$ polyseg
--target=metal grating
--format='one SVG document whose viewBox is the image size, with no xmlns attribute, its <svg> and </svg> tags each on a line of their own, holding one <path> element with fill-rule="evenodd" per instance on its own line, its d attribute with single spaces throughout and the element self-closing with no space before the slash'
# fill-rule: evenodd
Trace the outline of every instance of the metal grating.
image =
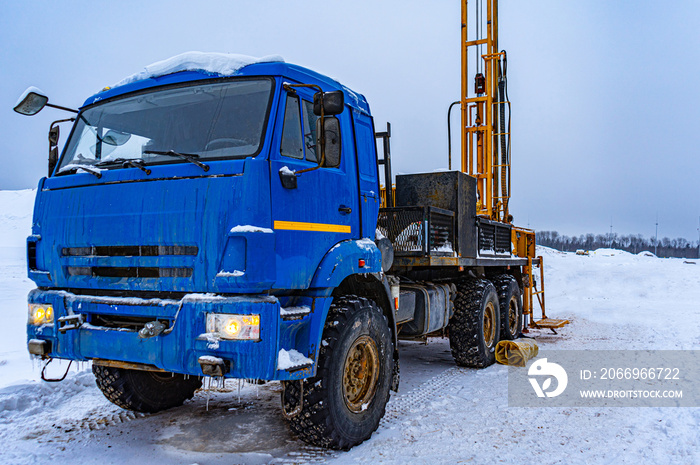
<svg viewBox="0 0 700 465">
<path fill-rule="evenodd" d="M 378 228 L 382 234 L 392 241 L 395 255 L 400 256 L 454 256 L 454 212 L 433 207 L 411 206 L 379 209 Z"/>
<path fill-rule="evenodd" d="M 511 233 L 512 225 L 488 220 L 484 218 L 478 218 L 478 247 L 480 256 L 511 256 Z"/>
</svg>

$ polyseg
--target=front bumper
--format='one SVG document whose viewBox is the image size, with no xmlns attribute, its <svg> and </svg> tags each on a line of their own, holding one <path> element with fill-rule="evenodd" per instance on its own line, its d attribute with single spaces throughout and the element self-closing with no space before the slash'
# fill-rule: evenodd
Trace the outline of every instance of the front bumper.
<svg viewBox="0 0 700 465">
<path fill-rule="evenodd" d="M 285 380 L 305 378 L 314 374 L 317 351 L 313 341 L 317 335 L 312 324 L 313 314 L 288 322 L 280 316 L 280 300 L 271 296 L 246 296 L 227 297 L 209 294 L 188 294 L 179 300 L 151 299 L 78 295 L 63 291 L 34 289 L 29 295 L 29 303 L 52 304 L 54 309 L 55 323 L 41 326 L 28 325 L 28 341 L 46 341 L 50 351 L 46 356 L 81 361 L 97 359 L 152 366 L 166 371 L 200 376 L 205 374 L 199 361 L 200 357 L 215 357 L 225 360 L 227 369 L 224 377 L 270 380 Z M 260 341 L 215 339 L 205 333 L 206 313 L 260 314 Z M 117 322 L 126 319 L 130 321 L 155 321 L 166 322 L 167 330 L 156 337 L 140 338 L 137 329 L 121 327 L 116 323 L 105 326 L 104 321 Z M 282 370 L 277 369 L 279 349 L 295 349 L 315 362 Z M 60 331 L 61 319 L 83 320 L 76 328 Z"/>
</svg>

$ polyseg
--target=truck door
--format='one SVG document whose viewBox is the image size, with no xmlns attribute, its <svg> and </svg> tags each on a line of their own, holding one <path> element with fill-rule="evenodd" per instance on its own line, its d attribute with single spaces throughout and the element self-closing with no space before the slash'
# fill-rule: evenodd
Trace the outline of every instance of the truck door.
<svg viewBox="0 0 700 465">
<path fill-rule="evenodd" d="M 307 288 L 323 256 L 338 242 L 353 238 L 360 238 L 358 191 L 352 128 L 349 118 L 350 111 L 347 107 L 338 117 L 340 121 L 341 154 L 339 167 L 323 167 L 298 175 L 296 188 L 284 188 L 278 172 L 286 168 L 294 172 L 317 166 L 317 161 L 321 156 L 316 131 L 317 116 L 313 113 L 313 94 L 300 88 L 296 94 L 288 93 L 281 98 L 272 150 L 270 155 L 272 216 L 275 236 L 277 278 L 274 287 L 280 289 L 302 289 Z"/>
</svg>

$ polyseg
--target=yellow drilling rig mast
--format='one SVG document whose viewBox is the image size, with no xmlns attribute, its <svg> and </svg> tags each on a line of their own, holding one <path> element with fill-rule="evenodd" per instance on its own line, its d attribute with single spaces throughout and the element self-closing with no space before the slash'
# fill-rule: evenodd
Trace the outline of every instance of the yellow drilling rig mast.
<svg viewBox="0 0 700 465">
<path fill-rule="evenodd" d="M 461 91 L 462 151 L 461 165 L 462 171 L 476 178 L 478 192 L 477 213 L 496 221 L 511 223 L 508 208 L 508 201 L 510 197 L 510 103 L 507 99 L 507 60 L 506 51 L 498 51 L 498 0 L 474 0 L 475 39 L 469 39 L 469 1 L 464 0 L 462 4 L 462 45 L 461 58 L 462 74 Z M 474 81 L 470 80 L 469 65 L 470 57 L 474 67 Z"/>
<path fill-rule="evenodd" d="M 476 179 L 477 193 L 477 216 L 502 223 L 512 224 L 513 218 L 509 211 L 509 201 L 511 194 L 510 103 L 507 91 L 507 55 L 505 50 L 499 50 L 498 33 L 499 29 L 498 12 L 498 0 L 462 0 L 461 13 L 461 170 Z M 523 310 L 529 326 L 554 329 L 564 326 L 569 321 L 547 318 L 545 312 L 543 259 L 535 254 L 535 232 L 528 229 L 513 227 L 511 231 L 514 256 L 527 258 L 527 265 L 523 266 Z M 536 298 L 540 306 L 543 316 L 535 321 L 533 309 Z M 470 24 L 474 25 L 473 34 L 470 34 Z"/>
</svg>

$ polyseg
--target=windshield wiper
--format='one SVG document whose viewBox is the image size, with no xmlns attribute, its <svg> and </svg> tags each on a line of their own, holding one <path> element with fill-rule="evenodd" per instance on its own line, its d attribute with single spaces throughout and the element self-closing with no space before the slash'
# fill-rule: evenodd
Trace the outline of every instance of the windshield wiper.
<svg viewBox="0 0 700 465">
<path fill-rule="evenodd" d="M 77 173 L 78 170 L 82 170 L 93 175 L 97 177 L 98 179 L 102 177 L 100 170 L 92 168 L 88 165 L 80 164 L 69 164 L 61 168 L 60 168 L 57 174 L 61 174 L 66 173 L 73 170 Z"/>
<path fill-rule="evenodd" d="M 143 159 L 135 159 L 115 158 L 117 159 L 105 160 L 97 164 L 96 166 L 101 166 L 113 164 L 121 164 L 123 168 L 130 167 L 134 167 L 139 169 L 149 175 L 151 174 L 151 170 L 145 167 L 144 164 L 145 163 Z"/>
<path fill-rule="evenodd" d="M 194 164 L 202 168 L 205 172 L 209 171 L 210 167 L 197 159 L 200 157 L 198 154 L 193 154 L 177 152 L 172 150 L 166 151 L 162 151 L 144 150 L 143 153 L 146 154 L 151 154 L 169 156 L 176 157 L 185 160 Z"/>
</svg>

